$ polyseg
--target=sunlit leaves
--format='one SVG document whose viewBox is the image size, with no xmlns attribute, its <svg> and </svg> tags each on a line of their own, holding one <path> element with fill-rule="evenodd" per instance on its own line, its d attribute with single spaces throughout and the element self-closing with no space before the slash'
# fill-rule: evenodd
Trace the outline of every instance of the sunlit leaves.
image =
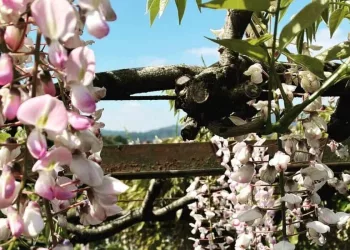
<svg viewBox="0 0 350 250">
<path fill-rule="evenodd" d="M 267 10 L 270 6 L 270 1 L 268 0 L 212 0 L 212 1 L 205 3 L 204 2 L 201 6 L 203 7 L 215 9 L 232 9 L 243 10 L 260 11 Z"/>
<path fill-rule="evenodd" d="M 271 39 L 272 37 L 272 35 L 268 33 L 267 33 L 263 35 L 258 38 L 249 39 L 245 40 L 252 45 L 259 45 Z"/>
<path fill-rule="evenodd" d="M 337 9 L 333 12 L 332 13 L 329 18 L 329 24 L 328 22 L 330 32 L 330 36 L 332 37 L 334 33 L 339 26 L 342 21 L 344 18 L 349 12 L 349 8 L 348 7 L 345 7 Z"/>
<path fill-rule="evenodd" d="M 146 11 L 149 14 L 150 22 L 151 27 L 157 16 L 161 17 L 169 3 L 169 0 L 147 0 Z M 176 5 L 178 13 L 179 24 L 181 24 L 181 22 L 185 12 L 187 1 L 188 0 L 175 0 Z M 197 0 L 198 7 L 200 10 L 200 7 L 201 1 Z"/>
<path fill-rule="evenodd" d="M 11 135 L 5 132 L 1 132 L 0 135 L 0 143 L 5 143 L 7 139 L 11 137 Z"/>
<path fill-rule="evenodd" d="M 328 4 L 328 0 L 316 0 L 305 6 L 300 12 L 296 14 L 290 22 L 282 29 L 279 40 L 279 45 L 280 49 L 285 48 L 294 38 L 298 33 L 314 24 L 319 18 L 322 12 L 327 8 Z"/>
<path fill-rule="evenodd" d="M 152 25 L 160 10 L 160 0 L 148 0 L 147 3 L 147 7 L 146 12 L 149 13 L 150 19 L 150 24 Z"/>
<path fill-rule="evenodd" d="M 325 78 L 324 73 L 324 67 L 323 63 L 319 59 L 315 58 L 305 55 L 298 55 L 286 53 L 284 53 L 287 57 L 299 65 L 300 65 L 304 67 L 311 72 L 322 79 Z"/>
<path fill-rule="evenodd" d="M 324 61 L 328 61 L 344 59 L 350 56 L 350 43 L 348 40 L 347 42 L 343 42 L 339 44 L 329 48 L 317 55 L 316 56 L 317 59 Z"/>
<path fill-rule="evenodd" d="M 247 41 L 238 39 L 230 39 L 216 40 L 208 38 L 208 39 L 225 47 L 231 50 L 248 56 L 258 60 L 261 62 L 263 62 L 267 63 L 268 61 L 268 56 L 267 51 L 263 48 L 259 46 L 253 45 Z"/>
<path fill-rule="evenodd" d="M 280 7 L 281 5 L 281 8 L 279 16 L 279 20 L 281 20 L 285 14 L 289 6 L 294 0 L 281 0 Z"/>
<path fill-rule="evenodd" d="M 166 7 L 167 7 L 169 0 L 160 0 L 159 13 L 159 17 L 161 17 L 164 12 Z"/>
</svg>

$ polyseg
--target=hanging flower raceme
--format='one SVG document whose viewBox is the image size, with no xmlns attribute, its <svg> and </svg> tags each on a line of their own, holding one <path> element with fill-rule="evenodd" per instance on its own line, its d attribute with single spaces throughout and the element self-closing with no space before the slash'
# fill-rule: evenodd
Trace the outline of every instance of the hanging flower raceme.
<svg viewBox="0 0 350 250">
<path fill-rule="evenodd" d="M 89 32 L 99 38 L 106 36 L 110 30 L 106 22 L 115 20 L 116 16 L 108 0 L 90 1 L 79 1 L 79 6 L 68 0 L 27 0 L 1 1 L 0 21 L 4 28 L 3 32 L 4 44 L 10 52 L 0 54 L 0 81 L 1 89 L 0 122 L 5 136 L 9 136 L 6 126 L 19 126 L 16 135 L 7 139 L 0 149 L 0 208 L 5 217 L 0 219 L 0 240 L 7 240 L 12 236 L 11 242 L 21 237 L 30 238 L 40 237 L 44 228 L 51 228 L 45 224 L 57 222 L 62 228 L 67 225 L 66 210 L 76 207 L 83 224 L 95 225 L 102 222 L 108 217 L 120 213 L 121 209 L 117 204 L 117 196 L 126 191 L 128 187 L 118 180 L 104 174 L 100 166 L 103 143 L 100 130 L 105 125 L 99 121 L 103 110 L 96 111 L 96 103 L 106 95 L 106 88 L 94 87 L 92 83 L 95 76 L 95 59 L 94 52 L 86 46 L 92 42 L 80 40 L 84 21 Z M 67 241 L 63 242 L 57 230 L 50 232 L 52 239 L 58 237 L 58 244 L 49 246 L 53 249 L 73 249 L 73 245 Z M 45 200 L 49 202 L 44 218 L 41 209 Z M 69 169 L 73 174 L 73 179 L 66 177 L 65 172 Z M 32 40 L 32 32 L 37 33 L 36 45 Z M 33 160 L 32 173 L 22 172 L 31 170 L 27 167 Z M 19 158 L 22 148 L 26 147 L 24 157 Z M 50 214 L 50 205 L 56 214 Z M 40 34 L 44 37 L 46 44 L 42 40 Z"/>
</svg>

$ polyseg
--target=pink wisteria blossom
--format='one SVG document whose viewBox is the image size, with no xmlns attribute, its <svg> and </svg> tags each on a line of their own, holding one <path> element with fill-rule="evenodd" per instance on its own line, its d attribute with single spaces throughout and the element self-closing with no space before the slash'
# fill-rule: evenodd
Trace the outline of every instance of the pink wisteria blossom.
<svg viewBox="0 0 350 250">
<path fill-rule="evenodd" d="M 2 86 L 11 83 L 13 79 L 13 66 L 12 59 L 8 54 L 2 53 L 1 53 L 0 60 L 0 85 Z"/>
<path fill-rule="evenodd" d="M 62 132 L 67 126 L 68 122 L 68 117 L 66 109 L 63 103 L 59 100 L 49 95 L 42 95 L 28 100 L 21 104 L 19 108 L 17 113 L 17 117 L 21 122 L 25 124 L 34 125 L 38 129 L 42 129 L 58 133 Z"/>
<path fill-rule="evenodd" d="M 75 28 L 77 24 L 77 17 L 73 8 L 71 4 L 66 0 L 35 0 L 31 5 L 31 12 L 35 22 L 44 36 L 50 39 L 49 54 L 49 59 L 52 64 L 60 69 L 64 67 L 67 60 L 67 53 L 63 46 L 61 45 L 59 41 L 66 41 L 75 34 Z"/>
<path fill-rule="evenodd" d="M 285 171 L 287 168 L 287 166 L 290 161 L 290 156 L 283 153 L 284 152 L 278 151 L 274 156 L 269 162 L 270 165 L 275 166 L 275 167 L 278 172 Z"/>
<path fill-rule="evenodd" d="M 114 21 L 117 17 L 110 4 L 110 0 L 100 0 L 96 1 L 90 0 L 79 0 L 79 6 L 83 9 L 87 11 L 86 18 L 86 26 L 89 33 L 95 37 L 100 39 L 108 35 L 109 31 L 109 27 L 106 21 Z"/>
<path fill-rule="evenodd" d="M 23 235 L 29 237 L 37 237 L 41 232 L 44 229 L 45 225 L 44 221 L 41 215 L 40 209 L 40 205 L 36 202 L 32 201 L 31 200 L 24 210 L 23 219 L 24 226 Z"/>
</svg>

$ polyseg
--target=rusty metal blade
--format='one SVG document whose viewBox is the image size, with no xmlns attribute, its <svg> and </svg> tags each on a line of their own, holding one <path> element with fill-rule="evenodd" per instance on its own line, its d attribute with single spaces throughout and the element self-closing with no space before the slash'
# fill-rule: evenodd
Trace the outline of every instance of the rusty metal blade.
<svg viewBox="0 0 350 250">
<path fill-rule="evenodd" d="M 150 144 L 132 145 L 110 146 L 105 146 L 102 152 L 101 156 L 103 160 L 102 166 L 105 172 L 121 179 L 138 179 L 161 178 L 196 176 L 221 175 L 225 170 L 220 164 L 221 158 L 216 156 L 216 149 L 214 145 L 210 143 L 178 143 L 174 144 Z M 350 159 L 341 162 L 325 147 L 324 158 L 325 163 L 335 171 L 341 171 L 345 169 L 350 169 Z M 294 172 L 309 165 L 305 163 L 292 163 L 287 170 Z M 277 150 L 276 141 L 268 141 L 264 144 L 269 144 L 269 153 L 272 154 Z"/>
</svg>

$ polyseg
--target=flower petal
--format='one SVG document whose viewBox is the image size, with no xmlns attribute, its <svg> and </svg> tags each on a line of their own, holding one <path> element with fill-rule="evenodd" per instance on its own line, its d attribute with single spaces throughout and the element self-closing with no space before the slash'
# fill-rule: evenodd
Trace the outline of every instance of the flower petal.
<svg viewBox="0 0 350 250">
<path fill-rule="evenodd" d="M 319 233 L 325 233 L 330 231 L 330 227 L 326 225 L 319 221 L 312 221 L 314 222 L 310 222 L 306 224 L 306 227 L 314 230 Z"/>
<path fill-rule="evenodd" d="M 68 112 L 68 120 L 71 126 L 76 130 L 85 130 L 89 128 L 92 124 L 92 121 L 88 118 L 79 114 L 78 114 L 74 112 Z"/>
<path fill-rule="evenodd" d="M 39 159 L 45 156 L 47 151 L 47 144 L 45 136 L 37 129 L 33 129 L 29 135 L 28 138 L 27 143 L 27 147 L 29 151 L 34 158 Z"/>
<path fill-rule="evenodd" d="M 85 86 L 90 85 L 95 75 L 95 56 L 93 51 L 86 46 L 82 46 L 84 47 L 79 47 L 73 50 L 70 54 L 68 59 L 66 71 L 67 75 L 67 82 L 77 82 L 82 84 Z"/>
<path fill-rule="evenodd" d="M 12 82 L 13 78 L 13 66 L 12 59 L 8 54 L 4 54 L 2 53 L 0 57 L 0 85 L 2 86 Z"/>
<path fill-rule="evenodd" d="M 90 93 L 87 88 L 78 84 L 74 84 L 71 88 L 72 91 L 71 98 L 73 106 L 86 113 L 93 113 L 96 109 L 96 105 L 95 101 Z"/>
<path fill-rule="evenodd" d="M 17 113 L 17 117 L 21 122 L 25 124 L 34 125 L 38 128 L 48 130 L 53 132 L 60 133 L 67 127 L 68 121 L 67 112 L 63 102 L 49 95 L 37 96 L 39 97 L 32 98 L 24 102 L 19 108 Z"/>
<path fill-rule="evenodd" d="M 68 58 L 66 49 L 58 42 L 56 41 L 54 41 L 50 44 L 48 52 L 49 56 L 49 60 L 51 64 L 59 69 L 62 69 L 66 67 L 66 65 Z"/>
<path fill-rule="evenodd" d="M 44 228 L 45 226 L 43 219 L 40 212 L 40 207 L 38 203 L 33 201 L 30 201 L 28 205 L 25 209 L 23 216 L 24 226 L 24 230 L 23 235 L 31 237 L 35 237 L 39 235 Z"/>
<path fill-rule="evenodd" d="M 77 18 L 75 14 L 74 10 L 71 4 L 66 0 L 35 0 L 31 5 L 31 13 L 36 23 L 40 29 L 44 36 L 57 41 L 60 39 L 66 41 L 70 37 L 74 36 L 74 33 L 77 22 Z"/>
<path fill-rule="evenodd" d="M 109 27 L 106 21 L 99 11 L 91 11 L 87 13 L 85 25 L 88 31 L 91 35 L 97 38 L 101 39 L 108 35 L 109 33 Z"/>
<path fill-rule="evenodd" d="M 73 158 L 70 168 L 71 172 L 83 183 L 93 187 L 95 186 L 99 186 L 102 184 L 103 176 L 103 171 L 101 167 L 96 163 L 87 159 L 82 155 L 74 155 Z"/>
</svg>

